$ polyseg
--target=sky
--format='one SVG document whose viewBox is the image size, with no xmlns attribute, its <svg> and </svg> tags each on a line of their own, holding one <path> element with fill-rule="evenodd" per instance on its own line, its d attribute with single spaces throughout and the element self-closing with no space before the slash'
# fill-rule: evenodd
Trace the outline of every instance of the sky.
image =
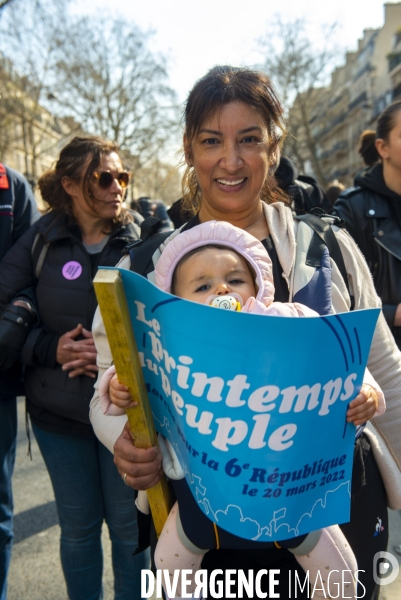
<svg viewBox="0 0 401 600">
<path fill-rule="evenodd" d="M 170 85 L 178 94 L 179 102 L 183 102 L 196 80 L 205 74 L 208 69 L 217 64 L 225 64 L 254 66 L 261 62 L 261 55 L 257 50 L 257 40 L 263 36 L 267 25 L 275 14 L 279 14 L 284 21 L 304 16 L 310 24 L 310 40 L 318 47 L 322 40 L 322 25 L 338 22 L 338 43 L 342 48 L 350 50 L 356 49 L 358 38 L 362 37 L 364 29 L 382 27 L 384 19 L 384 4 L 382 0 L 204 0 L 113 0 L 111 5 L 110 0 L 77 0 L 74 12 L 88 14 L 104 10 L 123 15 L 134 22 L 143 30 L 154 30 L 151 45 L 152 49 L 168 57 Z"/>
</svg>

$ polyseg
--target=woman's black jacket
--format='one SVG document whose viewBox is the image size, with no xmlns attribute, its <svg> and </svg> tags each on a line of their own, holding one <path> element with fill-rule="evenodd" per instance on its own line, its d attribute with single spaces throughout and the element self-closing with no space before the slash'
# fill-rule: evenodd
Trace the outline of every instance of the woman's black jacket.
<svg viewBox="0 0 401 600">
<path fill-rule="evenodd" d="M 32 190 L 27 180 L 21 174 L 4 165 L 6 174 L 8 187 L 0 188 L 0 261 L 17 240 L 19 239 L 40 216 Z M 24 393 L 22 369 L 20 363 L 15 363 L 11 368 L 0 373 L 0 402 Z M 0 279 L 0 288 L 3 288 L 3 283 Z"/>
<path fill-rule="evenodd" d="M 0 303 L 7 303 L 22 289 L 34 286 L 36 293 L 36 300 L 40 323 L 30 332 L 22 352 L 22 362 L 27 365 L 25 378 L 28 409 L 33 420 L 47 429 L 66 430 L 67 420 L 78 422 L 77 427 L 83 432 L 89 425 L 89 403 L 93 393 L 93 378 L 83 375 L 71 379 L 56 361 L 57 344 L 60 337 L 80 324 L 90 331 L 97 303 L 92 279 L 98 266 L 115 266 L 121 257 L 125 246 L 138 238 L 139 231 L 136 225 L 130 224 L 120 227 L 111 234 L 106 245 L 96 259 L 96 265 L 91 264 L 91 259 L 82 242 L 80 229 L 64 215 L 50 212 L 38 220 L 17 242 L 6 255 L 0 265 Z M 49 245 L 39 278 L 36 282 L 32 263 L 32 246 L 38 232 L 42 235 L 45 243 Z M 77 278 L 71 278 L 63 267 L 73 262 L 83 269 Z"/>
<path fill-rule="evenodd" d="M 348 189 L 340 195 L 334 206 L 333 213 L 344 220 L 344 226 L 358 244 L 371 270 L 376 290 L 383 303 L 383 313 L 392 332 L 399 348 L 401 348 L 401 327 L 394 327 L 394 318 L 397 306 L 401 301 L 401 197 L 386 186 L 383 177 L 382 163 L 360 173 L 355 179 L 356 187 Z"/>
</svg>

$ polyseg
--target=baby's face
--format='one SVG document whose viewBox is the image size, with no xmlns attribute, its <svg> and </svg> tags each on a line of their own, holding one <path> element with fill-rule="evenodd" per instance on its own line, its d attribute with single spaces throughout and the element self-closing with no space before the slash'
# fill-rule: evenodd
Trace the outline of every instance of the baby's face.
<svg viewBox="0 0 401 600">
<path fill-rule="evenodd" d="M 254 281 L 246 262 L 242 256 L 228 249 L 209 248 L 190 257 L 179 266 L 176 273 L 175 293 L 178 297 L 204 304 L 207 298 L 212 294 L 225 295 L 235 292 L 242 297 L 244 305 L 251 296 L 256 296 Z"/>
</svg>

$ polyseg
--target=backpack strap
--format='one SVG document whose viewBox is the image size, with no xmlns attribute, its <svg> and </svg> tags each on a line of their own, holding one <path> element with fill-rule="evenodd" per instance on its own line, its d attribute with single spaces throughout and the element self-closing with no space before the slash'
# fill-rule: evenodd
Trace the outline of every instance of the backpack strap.
<svg viewBox="0 0 401 600">
<path fill-rule="evenodd" d="M 143 275 L 147 275 L 153 268 L 152 258 L 154 253 L 158 248 L 172 233 L 172 231 L 159 232 L 158 230 L 162 225 L 162 221 L 153 217 L 148 217 L 141 225 L 141 238 L 126 246 L 126 250 L 129 254 L 131 259 L 130 270 Z"/>
<path fill-rule="evenodd" d="M 304 221 L 311 227 L 318 238 L 328 249 L 330 257 L 334 260 L 342 276 L 351 300 L 351 311 L 354 307 L 354 297 L 351 295 L 348 281 L 348 277 L 342 253 L 336 237 L 330 225 L 323 217 L 328 217 L 335 223 L 339 224 L 342 220 L 337 217 L 325 213 L 319 209 L 314 209 L 311 213 L 304 215 L 300 215 L 293 217 L 297 220 Z M 307 260 L 310 259 L 312 264 L 317 267 L 316 260 L 319 254 L 318 244 L 312 239 L 311 245 L 308 252 Z"/>
<path fill-rule="evenodd" d="M 31 251 L 31 254 L 33 269 L 35 285 L 36 286 L 41 273 L 42 267 L 50 244 L 46 244 L 44 238 L 42 234 L 38 232 L 35 236 Z"/>
</svg>

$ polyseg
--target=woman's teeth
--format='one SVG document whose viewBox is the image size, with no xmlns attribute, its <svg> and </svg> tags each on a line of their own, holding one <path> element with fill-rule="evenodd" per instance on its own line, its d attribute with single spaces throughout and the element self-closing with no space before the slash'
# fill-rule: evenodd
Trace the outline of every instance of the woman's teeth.
<svg viewBox="0 0 401 600">
<path fill-rule="evenodd" d="M 221 179 L 217 179 L 217 182 L 221 184 L 229 186 L 233 186 L 241 184 L 244 180 L 245 182 L 245 178 L 244 178 L 234 181 L 229 181 Z"/>
</svg>

